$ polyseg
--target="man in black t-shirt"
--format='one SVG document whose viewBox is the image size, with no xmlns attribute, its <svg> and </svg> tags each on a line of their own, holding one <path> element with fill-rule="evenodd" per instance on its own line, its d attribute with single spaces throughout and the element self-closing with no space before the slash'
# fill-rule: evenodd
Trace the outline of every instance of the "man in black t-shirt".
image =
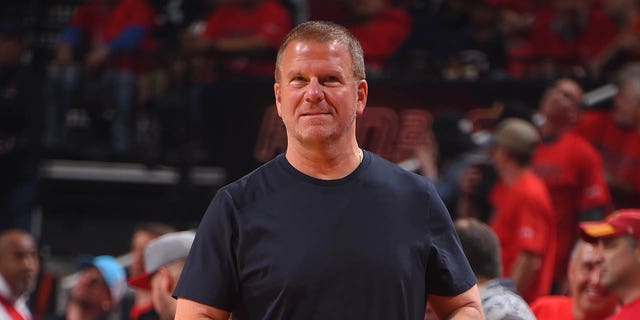
<svg viewBox="0 0 640 320">
<path fill-rule="evenodd" d="M 274 89 L 277 109 L 286 127 L 288 146 L 286 152 L 251 173 L 219 190 L 203 217 L 174 295 L 178 298 L 176 319 L 226 319 L 232 311 L 236 319 L 423 319 L 427 300 L 441 319 L 483 319 L 476 281 L 458 241 L 449 215 L 433 187 L 428 181 L 358 147 L 354 120 L 364 112 L 368 93 L 362 50 L 357 40 L 344 28 L 333 23 L 312 21 L 299 25 L 290 32 L 281 46 L 277 57 Z"/>
</svg>

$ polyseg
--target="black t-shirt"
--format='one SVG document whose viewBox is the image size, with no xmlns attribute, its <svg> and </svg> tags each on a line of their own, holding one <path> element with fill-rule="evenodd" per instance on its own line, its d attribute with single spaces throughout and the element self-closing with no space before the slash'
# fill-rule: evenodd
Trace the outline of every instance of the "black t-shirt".
<svg viewBox="0 0 640 320">
<path fill-rule="evenodd" d="M 230 311 L 239 319 L 423 319 L 427 294 L 450 296 L 460 294 L 474 285 L 476 281 L 460 246 L 449 215 L 431 184 L 424 178 L 406 171 L 366 151 L 362 164 L 349 176 L 335 180 L 320 180 L 300 173 L 281 155 L 239 180 L 219 190 L 204 215 L 174 295 Z"/>
</svg>

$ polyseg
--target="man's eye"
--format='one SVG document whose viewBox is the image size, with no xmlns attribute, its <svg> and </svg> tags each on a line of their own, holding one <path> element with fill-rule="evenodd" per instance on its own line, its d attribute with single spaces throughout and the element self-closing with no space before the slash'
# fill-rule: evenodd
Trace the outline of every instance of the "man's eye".
<svg viewBox="0 0 640 320">
<path fill-rule="evenodd" d="M 332 86 L 339 85 L 340 83 L 339 79 L 336 77 L 328 77 L 322 82 L 326 85 Z"/>
</svg>

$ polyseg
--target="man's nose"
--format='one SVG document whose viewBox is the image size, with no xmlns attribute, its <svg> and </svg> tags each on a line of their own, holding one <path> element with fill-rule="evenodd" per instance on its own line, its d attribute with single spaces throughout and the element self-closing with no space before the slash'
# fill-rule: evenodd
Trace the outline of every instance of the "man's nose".
<svg viewBox="0 0 640 320">
<path fill-rule="evenodd" d="M 317 78 L 311 78 L 308 85 L 307 86 L 307 90 L 305 95 L 305 99 L 309 102 L 317 102 L 323 100 L 324 96 L 324 92 L 323 91 L 322 86 Z"/>
</svg>

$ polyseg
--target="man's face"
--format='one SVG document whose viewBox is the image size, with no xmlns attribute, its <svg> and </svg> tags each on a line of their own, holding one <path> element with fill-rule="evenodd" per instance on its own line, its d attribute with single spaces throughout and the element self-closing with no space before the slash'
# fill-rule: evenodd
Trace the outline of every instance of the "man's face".
<svg viewBox="0 0 640 320">
<path fill-rule="evenodd" d="M 616 307 L 617 301 L 616 297 L 607 289 L 603 287 L 600 281 L 601 267 L 601 259 L 595 246 L 585 242 L 581 242 L 575 256 L 569 266 L 568 277 L 574 301 L 574 305 L 581 311 L 583 315 L 607 315 L 612 313 Z"/>
<path fill-rule="evenodd" d="M 99 270 L 94 267 L 88 267 L 81 272 L 75 285 L 71 289 L 70 298 L 82 304 L 86 307 L 96 309 L 96 308 L 105 311 L 109 310 L 111 306 L 111 297 L 109 288 Z"/>
<path fill-rule="evenodd" d="M 130 277 L 136 276 L 144 272 L 144 250 L 146 246 L 154 237 L 151 233 L 144 231 L 138 231 L 133 234 L 131 245 L 131 251 L 132 259 L 130 267 Z"/>
<path fill-rule="evenodd" d="M 573 126 L 577 120 L 578 116 L 579 107 L 581 103 L 583 93 L 578 84 L 571 80 L 564 79 L 559 81 L 545 93 L 540 104 L 539 112 L 546 117 L 547 121 L 560 126 Z"/>
<path fill-rule="evenodd" d="M 604 238 L 599 241 L 598 249 L 602 256 L 602 270 L 601 281 L 603 285 L 611 289 L 621 286 L 626 284 L 629 278 L 638 274 L 637 270 L 640 270 L 640 245 L 636 244 L 632 246 L 628 237 L 624 236 L 615 236 L 617 237 Z"/>
<path fill-rule="evenodd" d="M 18 232 L 13 232 L 4 236 L 0 244 L 0 272 L 8 283 L 14 295 L 19 296 L 25 293 L 32 288 L 35 282 L 39 268 L 39 261 L 35 242 L 29 234 Z"/>
<path fill-rule="evenodd" d="M 279 81 L 274 84 L 274 89 L 278 113 L 285 125 L 289 142 L 301 144 L 322 144 L 336 141 L 342 139 L 350 132 L 355 135 L 355 118 L 363 113 L 366 102 L 368 87 L 365 80 L 358 80 L 354 78 L 352 68 L 351 56 L 346 46 L 336 42 L 292 41 L 282 53 L 279 71 Z"/>
</svg>

